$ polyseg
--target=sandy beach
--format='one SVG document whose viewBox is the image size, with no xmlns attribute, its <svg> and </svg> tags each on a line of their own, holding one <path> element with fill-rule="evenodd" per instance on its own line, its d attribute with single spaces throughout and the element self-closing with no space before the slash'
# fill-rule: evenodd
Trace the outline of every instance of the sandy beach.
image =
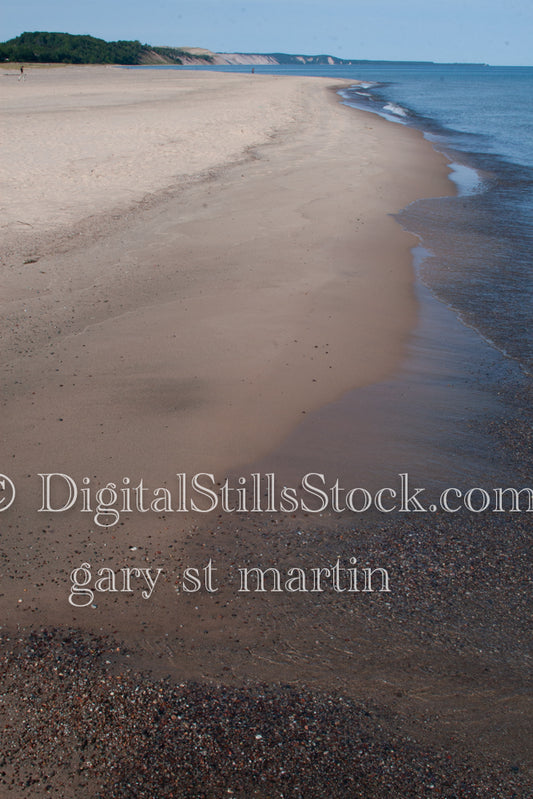
<svg viewBox="0 0 533 799">
<path fill-rule="evenodd" d="M 385 379 L 400 366 L 417 315 L 411 249 L 418 241 L 392 217 L 415 199 L 453 194 L 445 159 L 418 132 L 343 106 L 331 79 L 94 67 L 29 70 L 25 84 L 6 70 L 0 74 L 3 131 L 1 296 L 3 472 L 16 485 L 16 500 L 0 517 L 3 523 L 1 601 L 5 685 L 0 713 L 10 735 L 1 783 L 8 796 L 77 795 L 119 797 L 303 797 L 526 797 L 530 786 L 525 660 L 517 659 L 508 624 L 512 618 L 525 651 L 527 635 L 525 522 L 508 529 L 496 519 L 489 541 L 481 519 L 342 519 L 338 514 L 186 512 L 126 510 L 109 526 L 97 524 L 95 490 L 112 483 L 117 493 L 140 483 L 176 494 L 176 474 L 213 473 L 216 485 L 250 465 L 275 456 L 304 419 L 353 391 Z M 387 567 L 398 578 L 393 594 L 244 594 L 236 589 L 242 567 L 319 568 L 356 556 L 362 566 Z M 68 602 L 72 571 L 83 565 L 121 580 L 124 567 L 138 570 L 132 590 L 96 593 L 85 607 Z M 65 512 L 40 512 L 42 474 L 67 474 L 78 487 L 78 498 Z M 217 569 L 217 591 L 186 592 L 182 576 L 187 566 L 204 575 L 210 561 Z M 145 569 L 161 570 L 148 599 L 141 594 Z M 296 715 L 309 736 L 283 738 Z M 195 681 L 194 711 L 183 710 L 188 680 Z M 252 720 L 248 733 L 229 711 L 231 704 Z M 67 502 L 68 484 L 60 478 L 55 507 Z M 91 487 L 91 511 L 83 510 L 82 487 Z M 59 761 L 50 742 L 63 735 Z M 322 748 L 319 770 L 312 766 L 315 748 Z M 280 757 L 300 746 L 301 760 Z M 71 732 L 57 733 L 67 713 Z M 20 706 L 28 707 L 28 727 L 20 719 Z M 299 480 L 288 463 L 283 479 Z M 347 780 L 355 760 L 360 778 Z"/>
<path fill-rule="evenodd" d="M 73 470 L 80 452 L 93 473 L 101 471 L 100 434 L 105 434 L 113 468 L 166 474 L 175 472 L 177 446 L 186 471 L 226 469 L 267 451 L 306 414 L 355 386 L 375 380 L 396 365 L 415 314 L 409 249 L 415 242 L 388 216 L 418 197 L 450 192 L 443 161 L 416 135 L 346 112 L 325 81 L 196 73 L 152 72 L 92 68 L 37 72 L 23 87 L 6 78 L 14 109 L 6 115 L 14 129 L 26 107 L 48 74 L 66 88 L 58 101 L 56 87 L 43 87 L 37 111 L 24 125 L 24 136 L 9 135 L 19 154 L 8 158 L 7 186 L 18 185 L 4 215 L 7 240 L 16 242 L 6 261 L 4 354 L 28 356 L 11 362 L 22 392 L 16 403 L 28 401 L 27 380 L 18 370 L 48 373 L 51 342 L 64 375 L 77 372 L 76 386 L 64 380 L 46 385 L 46 395 L 17 415 L 26 430 L 32 414 L 54 407 L 53 417 L 34 444 L 53 458 L 55 437 L 61 433 L 63 467 Z M 12 428 L 20 459 L 23 431 Z M 125 441 L 123 426 L 135 428 L 135 441 Z M 88 402 L 101 409 L 89 419 L 84 410 Z M 59 404 L 64 408 L 59 432 L 54 414 Z M 74 462 L 66 455 L 64 442 L 74 450 Z M 69 232 L 57 232 L 58 216 Z M 103 105 L 92 109 L 100 90 Z"/>
</svg>

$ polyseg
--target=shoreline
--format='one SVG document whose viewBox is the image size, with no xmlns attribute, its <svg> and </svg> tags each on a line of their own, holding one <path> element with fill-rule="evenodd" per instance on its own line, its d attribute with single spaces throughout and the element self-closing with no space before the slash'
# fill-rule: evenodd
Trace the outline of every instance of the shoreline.
<svg viewBox="0 0 533 799">
<path fill-rule="evenodd" d="M 212 471 L 221 476 L 276 449 L 304 415 L 310 419 L 358 385 L 371 390 L 398 370 L 418 316 L 411 251 L 416 240 L 391 216 L 420 196 L 452 190 L 445 162 L 419 134 L 345 107 L 321 78 L 200 77 L 189 72 L 172 78 L 188 95 L 196 125 L 206 93 L 220 97 L 217 125 L 234 129 L 232 110 L 243 94 L 232 87 L 250 85 L 251 121 L 244 134 L 248 149 L 226 164 L 205 144 L 206 163 L 199 177 L 182 177 L 148 197 L 142 190 L 132 211 L 114 194 L 113 219 L 100 214 L 73 222 L 57 238 L 42 229 L 41 249 L 14 237 L 4 295 L 10 358 L 3 370 L 6 473 L 17 483 L 17 503 L 3 515 L 2 633 L 9 691 L 20 704 L 43 708 L 34 751 L 57 773 L 46 779 L 81 786 L 92 795 L 122 796 L 118 781 L 148 756 L 155 775 L 167 764 L 175 782 L 184 758 L 202 747 L 202 710 L 213 701 L 230 733 L 220 746 L 239 746 L 238 719 L 224 720 L 229 695 L 246 716 L 269 697 L 281 719 L 296 702 L 310 728 L 336 752 L 335 720 L 347 734 L 366 728 L 372 773 L 361 774 L 368 799 L 391 795 L 380 781 L 388 751 L 400 753 L 391 768 L 397 779 L 416 751 L 421 770 L 433 763 L 441 796 L 462 780 L 462 795 L 486 799 L 499 790 L 529 784 L 531 763 L 527 750 L 527 594 L 526 522 L 458 517 L 341 519 L 270 513 L 176 520 L 166 513 L 128 515 L 112 529 L 99 529 L 77 509 L 55 515 L 38 513 L 36 475 L 56 471 L 91 479 L 95 488 L 126 475 L 163 486 L 174 472 Z M 317 568 L 356 556 L 360 566 L 389 568 L 393 592 L 330 595 L 238 594 L 232 581 L 241 567 Z M 102 592 L 88 608 L 68 605 L 69 574 L 83 563 L 112 571 L 161 569 L 160 581 L 148 600 L 127 591 Z M 64 762 L 58 769 L 48 738 L 58 725 L 74 722 L 61 693 L 81 665 L 86 687 Z M 189 721 L 200 734 L 180 755 L 151 744 L 161 734 L 189 735 L 166 710 L 180 700 L 169 684 L 197 697 Z M 107 701 L 114 731 L 112 764 L 105 774 L 86 765 L 93 756 L 100 765 L 101 715 L 84 716 L 87 708 Z M 180 580 L 186 568 L 205 569 L 210 558 L 219 570 L 220 592 L 185 593 Z M 157 717 L 143 706 L 135 718 L 141 737 L 125 735 L 119 715 L 130 708 L 132 685 L 142 697 L 166 696 Z M 290 786 L 276 770 L 267 796 L 299 796 L 298 779 L 308 778 L 298 762 L 290 764 Z M 206 758 L 226 791 L 235 774 L 218 749 Z M 394 789 L 403 799 L 428 795 L 422 771 Z M 122 77 L 106 82 L 101 121 L 114 114 L 113 93 L 125 84 Z M 26 745 L 16 703 L 0 710 L 13 726 L 9 737 Z M 25 779 L 26 755 L 9 750 L 8 779 Z M 277 722 L 253 733 L 288 747 Z M 143 118 L 157 129 L 158 102 L 142 103 Z M 23 664 L 28 685 L 40 681 L 40 701 L 16 673 L 17 662 Z M 161 789 L 138 770 L 134 777 L 149 794 Z M 56 115 L 84 115 L 61 99 Z M 74 208 L 57 183 L 57 204 Z M 324 715 L 324 706 L 337 701 L 343 712 Z M 88 749 L 79 730 L 85 725 L 93 738 Z M 353 754 L 350 749 L 342 777 L 349 775 Z M 40 776 L 33 795 L 45 795 Z M 265 137 L 264 119 L 276 120 Z M 326 753 L 325 769 L 336 762 Z"/>
</svg>

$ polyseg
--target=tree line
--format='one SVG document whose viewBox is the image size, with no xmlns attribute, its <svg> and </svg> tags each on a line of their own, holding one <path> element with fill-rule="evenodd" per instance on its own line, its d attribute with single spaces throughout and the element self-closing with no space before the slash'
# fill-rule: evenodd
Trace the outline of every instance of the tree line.
<svg viewBox="0 0 533 799">
<path fill-rule="evenodd" d="M 149 48 L 138 41 L 120 41 L 110 42 L 87 35 L 74 35 L 65 33 L 43 32 L 26 32 L 0 45 L 0 59 L 4 61 L 85 64 L 117 64 L 134 65 L 140 63 L 142 56 Z"/>
</svg>

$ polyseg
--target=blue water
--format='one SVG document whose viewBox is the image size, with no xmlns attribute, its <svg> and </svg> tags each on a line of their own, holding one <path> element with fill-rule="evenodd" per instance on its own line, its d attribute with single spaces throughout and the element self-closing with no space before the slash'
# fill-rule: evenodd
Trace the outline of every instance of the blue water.
<svg viewBox="0 0 533 799">
<path fill-rule="evenodd" d="M 380 114 L 390 120 L 420 128 L 434 146 L 447 154 L 454 167 L 454 178 L 459 188 L 459 197 L 415 203 L 399 216 L 403 225 L 420 235 L 424 245 L 432 254 L 421 267 L 421 277 L 441 299 L 454 308 L 458 315 L 504 355 L 518 362 L 525 372 L 533 373 L 533 67 L 494 67 L 479 65 L 367 62 L 348 66 L 255 66 L 255 73 L 291 75 L 317 75 L 358 80 L 365 83 L 341 92 L 347 104 Z M 251 72 L 251 66 L 205 68 L 234 72 Z"/>
<path fill-rule="evenodd" d="M 422 274 L 438 295 L 452 305 L 462 317 L 503 353 L 517 360 L 530 373 L 533 366 L 533 229 L 533 69 L 450 65 L 430 65 L 401 70 L 394 81 L 388 70 L 366 89 L 353 89 L 344 94 L 349 103 L 375 112 L 401 123 L 421 128 L 438 149 L 444 151 L 455 164 L 455 178 L 460 190 L 458 198 L 418 204 L 401 215 L 401 222 L 421 235 L 434 254 L 422 267 Z"/>
</svg>

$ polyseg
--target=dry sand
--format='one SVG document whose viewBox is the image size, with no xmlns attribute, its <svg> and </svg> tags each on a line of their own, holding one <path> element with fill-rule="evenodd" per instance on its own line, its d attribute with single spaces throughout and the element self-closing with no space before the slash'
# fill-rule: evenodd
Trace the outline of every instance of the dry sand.
<svg viewBox="0 0 533 799">
<path fill-rule="evenodd" d="M 253 681 L 336 690 L 376 712 L 375 759 L 365 760 L 365 792 L 335 784 L 334 796 L 390 796 L 428 796 L 433 762 L 441 796 L 495 796 L 513 768 L 508 794 L 520 788 L 526 730 L 522 665 L 504 655 L 518 646 L 505 621 L 512 617 L 522 643 L 526 603 L 522 569 L 509 566 L 524 559 L 522 528 L 496 530 L 488 545 L 479 529 L 433 519 L 433 527 L 364 523 L 364 529 L 336 529 L 332 522 L 271 515 L 197 519 L 189 515 L 131 513 L 106 531 L 78 508 L 56 515 L 39 513 L 39 472 L 60 471 L 98 486 L 127 476 L 153 487 L 172 484 L 175 472 L 213 471 L 219 476 L 273 450 L 306 414 L 351 390 L 382 378 L 397 366 L 416 315 L 410 249 L 416 241 L 389 216 L 416 198 L 450 193 L 445 161 L 416 133 L 342 106 L 326 79 L 71 67 L 30 72 L 24 85 L 13 76 L 0 76 L 7 140 L 3 182 L 2 324 L 3 468 L 17 485 L 17 501 L 3 516 L 1 609 L 11 641 L 5 642 L 7 687 L 18 700 L 1 709 L 11 728 L 4 786 L 24 797 L 24 779 L 33 779 L 32 796 L 67 794 L 66 782 L 95 796 L 192 796 L 148 781 L 164 765 L 178 774 L 184 755 L 149 745 L 153 766 L 128 790 L 121 775 L 146 756 L 120 715 L 122 704 L 109 700 L 107 722 L 117 734 L 108 767 L 76 765 L 86 747 L 84 725 L 93 723 L 91 747 L 104 746 L 100 693 L 123 681 L 126 704 L 143 678 L 127 669 L 145 666 L 173 678 L 240 685 Z M 239 596 L 235 587 L 236 568 L 245 565 L 320 565 L 355 554 L 371 565 L 389 565 L 399 579 L 393 595 L 371 594 L 352 602 L 337 596 Z M 68 604 L 69 571 L 84 562 L 118 570 L 124 566 L 162 568 L 161 580 L 150 602 L 136 594 L 99 594 L 92 607 L 77 609 Z M 58 769 L 51 737 L 65 723 L 61 690 L 72 696 L 70 681 L 51 678 L 65 657 L 85 687 L 79 707 L 96 708 L 64 742 L 64 761 Z M 222 585 L 219 594 L 175 592 L 184 566 L 201 566 L 215 558 Z M 80 643 L 79 635 L 38 637 L 24 649 L 27 633 L 50 625 L 106 634 L 129 645 Z M 312 786 L 314 773 L 295 770 L 288 788 L 275 757 L 268 775 L 274 782 L 258 796 L 299 796 L 298 780 Z M 186 784 L 199 785 L 210 769 L 213 796 L 237 772 L 211 752 Z M 36 709 L 34 681 L 46 673 L 41 698 L 44 716 L 32 716 L 31 735 L 19 720 L 20 702 Z M 415 756 L 425 776 L 405 778 L 411 750 L 406 735 L 435 748 L 432 754 Z M 282 713 L 303 703 L 314 731 L 318 710 L 304 694 L 271 699 Z M 317 739 L 339 747 L 336 721 L 326 714 Z M 134 716 L 141 737 L 163 729 L 154 717 L 146 723 L 144 704 Z M 350 739 L 351 719 L 369 714 L 359 707 L 336 717 Z M 224 726 L 227 703 L 213 699 Z M 142 696 L 164 690 L 146 680 Z M 230 723 L 230 744 L 237 746 L 237 722 Z M 399 754 L 396 765 L 383 766 L 391 750 Z M 487 589 L 470 598 L 477 578 Z M 462 760 L 465 748 L 473 754 L 473 767 Z M 25 678 L 16 677 L 16 662 L 23 662 Z M 195 758 L 204 744 L 191 738 Z M 91 682 L 91 671 L 99 674 L 99 692 Z M 234 796 L 247 796 L 246 779 Z M 489 557 L 490 571 L 477 569 Z M 324 767 L 336 769 L 333 754 Z"/>
</svg>

